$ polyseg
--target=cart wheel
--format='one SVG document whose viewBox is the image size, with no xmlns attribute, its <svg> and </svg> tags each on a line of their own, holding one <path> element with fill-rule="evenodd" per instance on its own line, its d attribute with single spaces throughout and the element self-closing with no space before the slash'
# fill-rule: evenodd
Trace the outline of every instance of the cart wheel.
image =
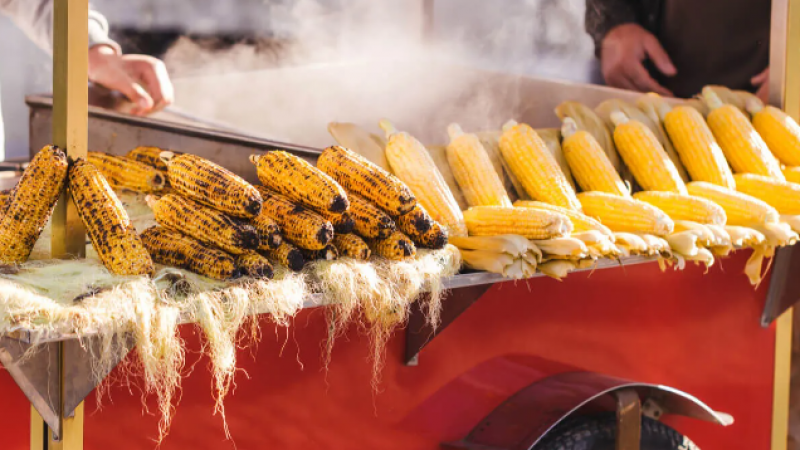
<svg viewBox="0 0 800 450">
<path fill-rule="evenodd" d="M 596 415 L 576 417 L 563 423 L 545 437 L 540 443 L 535 446 L 533 450 L 615 450 L 616 417 L 614 413 L 605 413 Z M 640 450 L 700 450 L 693 442 L 673 429 L 658 421 L 642 416 Z"/>
</svg>

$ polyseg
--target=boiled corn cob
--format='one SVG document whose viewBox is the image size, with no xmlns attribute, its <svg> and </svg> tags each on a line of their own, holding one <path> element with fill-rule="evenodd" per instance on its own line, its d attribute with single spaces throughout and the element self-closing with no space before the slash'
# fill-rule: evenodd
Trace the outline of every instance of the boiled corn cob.
<svg viewBox="0 0 800 450">
<path fill-rule="evenodd" d="M 233 255 L 239 255 L 260 247 L 260 237 L 258 231 L 251 225 L 241 220 L 230 217 L 223 213 L 176 194 L 168 194 L 157 199 L 151 196 L 147 198 L 148 204 L 153 211 L 156 222 L 160 225 L 168 229 L 181 232 L 207 245 L 215 246 Z"/>
<path fill-rule="evenodd" d="M 317 250 L 300 249 L 302 253 L 305 260 L 308 261 L 321 260 L 330 261 L 338 259 L 339 255 L 338 251 L 334 244 L 330 243 L 321 249 Z"/>
<path fill-rule="evenodd" d="M 562 145 L 562 136 L 560 128 L 537 128 L 535 130 L 557 162 L 573 190 L 576 190 L 576 186 L 568 163 L 564 155 Z"/>
<path fill-rule="evenodd" d="M 283 243 L 283 239 L 280 226 L 278 224 L 275 220 L 267 215 L 262 213 L 250 221 L 250 224 L 254 227 L 258 234 L 259 238 L 259 245 L 258 249 L 264 251 L 277 248 Z"/>
<path fill-rule="evenodd" d="M 341 256 L 348 257 L 359 260 L 368 260 L 371 254 L 369 247 L 365 241 L 360 237 L 354 234 L 336 234 L 333 240 L 333 244 L 336 248 Z"/>
<path fill-rule="evenodd" d="M 574 177 L 583 191 L 599 191 L 624 196 L 630 195 L 630 188 L 622 180 L 606 154 L 591 134 L 586 131 L 576 129 L 577 125 L 570 117 L 563 120 L 562 133 L 564 140 L 562 146 L 564 154 Z"/>
<path fill-rule="evenodd" d="M 434 221 L 427 212 L 421 205 L 417 204 L 413 210 L 396 218 L 396 222 L 397 228 L 404 233 L 412 237 L 421 233 L 428 231 L 433 225 Z"/>
<path fill-rule="evenodd" d="M 447 230 L 442 225 L 435 221 L 432 226 L 426 231 L 417 235 L 410 235 L 412 241 L 420 247 L 431 249 L 443 249 L 447 244 L 449 239 Z"/>
<path fill-rule="evenodd" d="M 657 208 L 646 203 L 632 198 L 622 197 L 600 192 L 585 192 L 577 195 L 584 209 L 585 214 L 598 220 L 614 232 L 648 233 L 658 236 L 665 236 L 672 232 L 674 224 L 667 214 Z"/>
<path fill-rule="evenodd" d="M 726 221 L 726 215 L 724 209 L 711 201 L 704 198 L 690 195 L 677 194 L 671 192 L 649 191 L 644 191 L 634 194 L 634 198 L 649 204 L 663 211 L 673 220 L 682 220 L 691 221 L 703 224 L 725 225 Z"/>
<path fill-rule="evenodd" d="M 117 156 L 99 152 L 88 152 L 88 161 L 97 167 L 107 180 L 112 187 L 126 189 L 138 192 L 146 193 L 155 192 L 163 190 L 166 185 L 166 177 L 164 172 L 156 169 L 138 161 L 127 158 L 128 157 Z"/>
<path fill-rule="evenodd" d="M 274 249 L 269 249 L 265 251 L 266 255 L 278 263 L 294 271 L 299 271 L 305 266 L 305 259 L 300 249 L 297 248 L 287 242 L 284 242 Z"/>
<path fill-rule="evenodd" d="M 355 223 L 354 232 L 367 239 L 384 239 L 391 235 L 396 229 L 395 223 L 391 217 L 367 200 L 355 194 L 350 194 L 351 204 L 349 213 Z"/>
<path fill-rule="evenodd" d="M 190 154 L 172 155 L 168 152 L 164 152 L 168 167 L 168 176 L 172 187 L 180 194 L 230 215 L 243 218 L 255 218 L 261 210 L 262 200 L 258 190 L 252 185 L 228 170 L 206 159 Z"/>
<path fill-rule="evenodd" d="M 306 161 L 285 151 L 272 151 L 260 156 L 251 154 L 250 160 L 257 168 L 259 180 L 268 188 L 283 195 L 291 201 L 320 212 L 341 213 L 347 211 L 349 204 L 347 196 L 343 188 L 332 178 Z"/>
<path fill-rule="evenodd" d="M 273 278 L 274 273 L 274 269 L 267 258 L 254 251 L 249 251 L 239 255 L 236 259 L 236 265 L 243 275 L 255 278 Z"/>
<path fill-rule="evenodd" d="M 562 214 L 531 208 L 510 208 L 486 206 L 468 208 L 464 213 L 470 235 L 481 236 L 489 236 L 511 234 L 517 234 L 532 239 L 547 239 L 566 236 L 573 231 L 573 226 L 568 217 Z"/>
<path fill-rule="evenodd" d="M 425 145 L 431 158 L 439 171 L 457 203 L 462 210 L 468 208 L 469 206 L 463 193 L 456 180 L 447 158 L 447 147 L 440 145 Z"/>
<path fill-rule="evenodd" d="M 151 275 L 154 271 L 153 261 L 144 246 L 129 218 L 126 211 L 109 184 L 96 167 L 82 158 L 78 158 L 69 170 L 69 189 L 74 203 L 93 245 L 105 267 L 111 272 L 118 275 Z"/>
<path fill-rule="evenodd" d="M 480 140 L 490 157 L 497 172 L 502 174 L 503 182 L 510 199 L 513 201 L 519 199 L 529 200 L 530 196 L 525 192 L 524 188 L 519 180 L 512 172 L 503 158 L 499 145 L 500 138 L 502 134 L 501 130 L 495 131 L 485 131 L 477 133 Z M 469 207 L 465 204 L 462 209 Z"/>
<path fill-rule="evenodd" d="M 402 260 L 416 255 L 416 248 L 413 243 L 406 235 L 399 231 L 396 231 L 388 237 L 384 239 L 372 239 L 367 241 L 372 253 L 372 254 L 392 260 Z"/>
<path fill-rule="evenodd" d="M 205 245 L 193 238 L 176 231 L 169 230 L 159 226 L 154 226 L 144 231 L 141 235 L 141 241 L 156 263 L 184 269 L 213 279 L 224 280 L 235 278 L 241 276 L 241 270 L 237 268 L 235 258 L 221 250 Z"/>
<path fill-rule="evenodd" d="M 706 87 L 703 91 L 703 96 L 710 110 L 707 119 L 709 127 L 735 172 L 744 173 L 753 173 L 773 177 L 780 180 L 784 179 L 780 166 L 767 145 L 743 112 L 730 104 L 723 104 L 713 91 Z"/>
<path fill-rule="evenodd" d="M 575 197 L 575 192 L 566 179 L 557 162 L 542 140 L 530 126 L 510 121 L 503 126 L 503 133 L 500 140 L 500 146 L 503 157 L 510 169 L 523 185 L 526 192 L 534 199 L 571 209 L 580 211 L 580 204 Z"/>
<path fill-rule="evenodd" d="M 317 162 L 317 168 L 329 175 L 348 191 L 362 194 L 366 198 L 390 214 L 399 215 L 409 211 L 415 206 L 416 200 L 409 187 L 387 171 L 370 162 L 363 157 L 345 148 L 338 146 L 334 146 L 324 149 Z"/>
<path fill-rule="evenodd" d="M 502 181 L 495 169 L 486 151 L 477 136 L 473 134 L 465 134 L 459 125 L 451 124 L 448 128 L 448 133 L 450 137 L 450 142 L 447 148 L 448 161 L 458 184 L 465 196 L 469 206 L 503 206 L 510 207 L 511 203 Z"/>
<path fill-rule="evenodd" d="M 726 225 L 748 226 L 767 223 L 777 223 L 779 219 L 779 214 L 777 210 L 761 200 L 739 192 L 705 182 L 692 182 L 686 185 L 690 195 L 706 198 L 722 207 L 725 211 L 727 219 Z"/>
<path fill-rule="evenodd" d="M 130 151 L 125 155 L 130 159 L 135 160 L 161 171 L 165 172 L 168 170 L 167 165 L 161 158 L 162 154 L 165 150 L 155 147 L 139 146 Z M 173 151 L 170 153 L 177 155 L 182 153 Z"/>
<path fill-rule="evenodd" d="M 340 214 L 333 213 L 319 212 L 319 215 L 332 224 L 336 233 L 340 233 L 344 234 L 352 232 L 355 226 L 355 221 L 348 211 Z"/>
<path fill-rule="evenodd" d="M 462 212 L 444 180 L 424 146 L 418 141 L 406 132 L 398 132 L 390 122 L 383 120 L 379 124 L 386 133 L 388 141 L 386 149 L 387 159 L 398 178 L 407 184 L 418 200 L 435 220 L 443 225 L 453 234 L 461 235 L 466 234 Z M 399 213 L 409 212 L 410 208 Z"/>
<path fill-rule="evenodd" d="M 269 191 L 266 187 L 258 186 L 258 191 L 263 199 L 263 207 L 261 214 L 274 220 L 280 227 L 283 237 L 302 249 L 319 250 L 328 245 L 333 237 L 333 226 L 320 216 L 301 206 L 294 204 L 279 194 Z"/>
<path fill-rule="evenodd" d="M 608 128 L 601 118 L 590 108 L 578 102 L 572 101 L 568 101 L 559 105 L 555 110 L 556 115 L 563 121 L 567 118 L 571 119 L 577 124 L 578 128 L 591 134 L 602 149 L 617 172 L 621 171 L 623 167 L 618 154 L 611 134 Z"/>
<path fill-rule="evenodd" d="M 573 226 L 573 232 L 598 231 L 607 236 L 613 236 L 610 229 L 595 219 L 588 216 L 583 213 L 537 201 L 523 201 L 521 200 L 514 203 L 514 207 L 533 208 L 562 214 L 569 218 Z"/>
<path fill-rule="evenodd" d="M 752 174 L 738 174 L 734 176 L 736 183 L 737 191 L 741 192 L 761 200 L 773 207 L 782 215 L 796 215 L 800 214 L 800 184 L 777 180 L 764 176 Z"/>
<path fill-rule="evenodd" d="M 753 125 L 777 159 L 782 163 L 788 166 L 800 165 L 800 125 L 791 117 L 779 109 L 772 106 L 765 106 L 759 102 L 747 101 L 747 110 L 751 113 Z"/>
<path fill-rule="evenodd" d="M 22 175 L 17 185 L 11 192 L 8 199 L 4 202 L 0 216 L 0 264 L 20 264 L 27 260 L 43 229 L 51 216 L 55 205 L 66 180 L 68 167 L 67 157 L 62 150 L 54 146 L 44 146 L 34 157 Z"/>
<path fill-rule="evenodd" d="M 794 183 L 800 183 L 800 166 L 793 166 L 789 167 L 783 167 L 782 171 L 786 179 L 786 181 Z"/>
</svg>

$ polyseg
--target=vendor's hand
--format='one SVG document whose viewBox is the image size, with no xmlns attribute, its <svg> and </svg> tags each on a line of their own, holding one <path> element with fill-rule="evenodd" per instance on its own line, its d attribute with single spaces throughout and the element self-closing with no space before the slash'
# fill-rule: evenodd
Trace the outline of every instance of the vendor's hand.
<svg viewBox="0 0 800 450">
<path fill-rule="evenodd" d="M 615 27 L 603 39 L 601 47 L 601 62 L 602 72 L 608 85 L 615 87 L 645 92 L 654 92 L 667 96 L 673 96 L 672 92 L 665 88 L 652 78 L 643 64 L 644 59 L 650 59 L 661 72 L 668 76 L 674 76 L 677 72 L 668 55 L 655 36 L 637 24 L 624 24 Z"/>
<path fill-rule="evenodd" d="M 769 66 L 766 69 L 751 79 L 751 82 L 754 87 L 758 87 L 756 94 L 761 101 L 768 104 L 769 98 Z"/>
<path fill-rule="evenodd" d="M 144 55 L 121 55 L 113 48 L 107 45 L 96 45 L 89 50 L 89 80 L 112 90 L 120 92 L 136 105 L 131 112 L 136 115 L 146 115 L 160 110 L 173 102 L 174 96 L 173 87 L 164 64 L 158 59 Z"/>
</svg>

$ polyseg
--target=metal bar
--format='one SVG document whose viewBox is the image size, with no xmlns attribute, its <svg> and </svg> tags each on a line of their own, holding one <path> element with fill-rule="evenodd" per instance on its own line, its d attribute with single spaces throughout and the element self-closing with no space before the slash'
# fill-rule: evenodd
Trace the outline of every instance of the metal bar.
<svg viewBox="0 0 800 450">
<path fill-rule="evenodd" d="M 614 393 L 617 404 L 617 411 L 616 450 L 639 450 L 640 446 L 641 432 L 641 401 L 638 392 L 634 389 L 624 389 Z"/>
</svg>

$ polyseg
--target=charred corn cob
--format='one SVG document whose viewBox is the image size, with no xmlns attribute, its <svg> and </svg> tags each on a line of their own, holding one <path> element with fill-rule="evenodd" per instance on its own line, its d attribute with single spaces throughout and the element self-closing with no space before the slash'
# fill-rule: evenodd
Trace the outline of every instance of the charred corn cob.
<svg viewBox="0 0 800 450">
<path fill-rule="evenodd" d="M 423 248 L 434 249 L 442 249 L 447 245 L 449 237 L 446 229 L 437 222 L 434 222 L 433 226 L 423 233 L 415 235 L 411 235 L 410 237 L 414 243 Z"/>
<path fill-rule="evenodd" d="M 343 147 L 333 146 L 325 149 L 320 156 L 317 162 L 317 168 L 329 175 L 348 191 L 359 193 L 390 214 L 399 215 L 410 211 L 417 202 L 408 186 L 387 171 L 370 162 L 363 157 Z"/>
<path fill-rule="evenodd" d="M 126 157 L 112 155 L 99 152 L 88 152 L 88 161 L 97 167 L 112 187 L 126 189 L 138 192 L 146 193 L 155 192 L 163 190 L 166 185 L 166 178 L 164 172 L 160 171 L 138 161 L 133 160 Z"/>
<path fill-rule="evenodd" d="M 794 183 L 800 183 L 800 166 L 793 166 L 791 167 L 786 167 L 782 169 L 782 171 L 786 179 L 786 181 Z"/>
<path fill-rule="evenodd" d="M 447 148 L 448 161 L 458 184 L 465 196 L 469 206 L 503 206 L 510 207 L 511 203 L 502 181 L 487 153 L 477 136 L 473 134 L 465 134 L 459 125 L 451 124 L 448 128 L 450 142 Z"/>
<path fill-rule="evenodd" d="M 109 184 L 96 167 L 82 158 L 78 158 L 69 171 L 69 189 L 75 205 L 93 245 L 105 267 L 111 272 L 118 275 L 148 275 L 154 272 L 153 262 L 137 233 L 130 221 L 126 211 Z"/>
<path fill-rule="evenodd" d="M 164 152 L 168 167 L 168 176 L 172 187 L 182 195 L 235 217 L 248 218 L 255 218 L 261 210 L 262 204 L 262 199 L 257 189 L 245 180 L 226 169 L 206 159 L 190 154 L 172 155 L 168 152 Z"/>
<path fill-rule="evenodd" d="M 473 207 L 464 212 L 470 235 L 481 236 L 489 236 L 509 234 L 517 234 L 532 239 L 547 239 L 566 236 L 573 231 L 573 226 L 568 217 L 558 213 L 530 208 L 510 208 L 486 206 L 484 207 Z"/>
<path fill-rule="evenodd" d="M 388 237 L 384 239 L 375 239 L 367 241 L 372 253 L 372 254 L 392 260 L 402 260 L 416 255 L 416 248 L 413 243 L 406 235 L 399 231 L 396 231 Z"/>
<path fill-rule="evenodd" d="M 158 263 L 183 269 L 211 278 L 221 280 L 236 278 L 241 275 L 241 271 L 236 265 L 234 257 L 221 250 L 205 245 L 193 238 L 176 231 L 169 230 L 159 226 L 154 226 L 144 231 L 141 235 L 141 239 L 154 261 Z"/>
<path fill-rule="evenodd" d="M 396 218 L 396 225 L 399 230 L 413 238 L 414 236 L 427 231 L 433 226 L 434 221 L 427 212 L 421 205 L 417 204 L 413 210 Z"/>
<path fill-rule="evenodd" d="M 1 212 L 4 208 L 5 210 L 5 206 L 8 202 L 10 200 L 13 189 L 10 189 L 6 190 L 1 190 L 0 193 L 0 210 Z"/>
<path fill-rule="evenodd" d="M 266 250 L 267 256 L 273 259 L 273 260 L 294 271 L 299 271 L 305 266 L 305 258 L 300 250 L 287 242 L 284 242 L 277 247 L 278 248 Z"/>
<path fill-rule="evenodd" d="M 673 220 L 679 220 L 690 221 L 704 224 L 725 225 L 727 219 L 723 208 L 707 199 L 690 195 L 677 194 L 670 192 L 648 191 L 644 191 L 634 194 L 634 198 L 649 204 L 663 211 Z"/>
<path fill-rule="evenodd" d="M 130 159 L 135 160 L 161 171 L 166 172 L 168 168 L 166 163 L 161 158 L 162 153 L 166 150 L 156 147 L 139 146 L 130 151 L 125 155 Z M 170 153 L 177 155 L 182 153 L 173 151 Z"/>
<path fill-rule="evenodd" d="M 577 182 L 583 191 L 599 191 L 624 196 L 630 196 L 630 189 L 622 180 L 604 151 L 589 132 L 577 129 L 577 124 L 570 118 L 565 118 L 563 123 L 562 132 L 564 139 L 562 146 L 564 155 Z"/>
<path fill-rule="evenodd" d="M 333 237 L 333 226 L 320 216 L 298 205 L 294 204 L 284 197 L 269 190 L 261 185 L 257 187 L 263 199 L 263 208 L 260 215 L 264 215 L 278 223 L 284 237 L 300 248 L 311 250 L 319 250 L 328 245 Z"/>
<path fill-rule="evenodd" d="M 320 212 L 341 213 L 347 211 L 349 204 L 347 196 L 343 188 L 332 178 L 306 161 L 285 151 L 271 151 L 261 156 L 251 155 L 250 159 L 257 168 L 259 180 L 268 188 L 283 195 L 291 201 Z"/>
<path fill-rule="evenodd" d="M 323 260 L 330 261 L 338 259 L 339 255 L 338 251 L 334 244 L 330 243 L 322 249 L 317 250 L 313 250 L 301 249 L 303 256 L 306 261 Z"/>
<path fill-rule="evenodd" d="M 364 198 L 354 194 L 350 194 L 351 200 L 350 215 L 355 223 L 354 232 L 367 239 L 382 239 L 386 238 L 394 232 L 396 228 L 395 222 L 384 212 Z"/>
<path fill-rule="evenodd" d="M 782 215 L 796 215 L 800 214 L 800 184 L 777 180 L 764 176 L 752 174 L 738 174 L 734 176 L 736 183 L 737 191 L 741 192 L 761 200 L 773 207 Z"/>
<path fill-rule="evenodd" d="M 673 192 L 685 194 L 686 190 L 685 185 L 675 165 L 666 153 L 656 137 L 649 128 L 637 121 L 629 120 L 627 116 L 619 111 L 614 111 L 611 115 L 611 119 L 616 126 L 614 133 L 614 138 L 618 151 L 638 183 L 645 190 L 652 190 Z"/>
<path fill-rule="evenodd" d="M 359 260 L 368 260 L 371 254 L 369 247 L 362 238 L 354 234 L 336 234 L 334 237 L 333 243 L 341 256 L 348 257 Z"/>
<path fill-rule="evenodd" d="M 27 260 L 38 238 L 50 217 L 65 182 L 68 167 L 67 158 L 62 150 L 54 146 L 45 146 L 34 157 L 15 188 L 11 192 L 8 199 L 4 203 L 2 209 L 4 213 L 0 215 L 0 264 L 19 264 Z"/>
<path fill-rule="evenodd" d="M 514 207 L 529 208 L 533 208 L 563 214 L 569 218 L 573 226 L 573 233 L 592 231 L 598 231 L 607 236 L 613 235 L 610 229 L 596 220 L 582 213 L 541 202 L 533 201 L 518 201 L 514 203 Z"/>
<path fill-rule="evenodd" d="M 780 166 L 767 145 L 743 112 L 731 104 L 723 104 L 713 91 L 707 87 L 702 90 L 704 98 L 710 110 L 707 119 L 709 127 L 735 172 L 744 173 L 752 173 L 769 176 L 782 180 L 784 179 Z"/>
<path fill-rule="evenodd" d="M 576 210 L 580 210 L 580 204 L 576 199 L 574 191 L 566 179 L 557 162 L 544 143 L 531 127 L 511 121 L 504 125 L 500 142 L 500 146 L 503 157 L 510 169 L 522 184 L 525 190 L 532 198 L 559 206 Z"/>
<path fill-rule="evenodd" d="M 705 182 L 692 182 L 687 185 L 688 190 L 691 195 L 705 198 L 719 205 L 725 210 L 727 219 L 726 225 L 743 226 L 748 226 L 767 223 L 776 223 L 779 219 L 779 212 L 763 201 L 742 193 Z"/>
<path fill-rule="evenodd" d="M 260 247 L 260 237 L 257 229 L 242 220 L 229 217 L 223 213 L 176 194 L 168 194 L 157 199 L 148 195 L 148 203 L 153 211 L 156 222 L 165 228 L 181 232 L 207 245 L 215 246 L 235 256 Z"/>
<path fill-rule="evenodd" d="M 661 210 L 649 204 L 632 198 L 622 197 L 600 192 L 585 192 L 577 195 L 584 208 L 585 214 L 598 220 L 614 232 L 648 233 L 658 236 L 665 236 L 672 232 L 674 225 L 673 221 Z"/>
<path fill-rule="evenodd" d="M 249 251 L 239 255 L 236 259 L 236 265 L 243 275 L 255 278 L 273 278 L 274 270 L 267 258 L 254 251 Z"/>
<path fill-rule="evenodd" d="M 754 102 L 747 102 L 747 109 L 752 115 L 752 121 L 753 125 L 777 159 L 782 163 L 789 166 L 800 165 L 800 125 L 791 117 L 779 109 L 772 106 L 767 106 Z"/>
<path fill-rule="evenodd" d="M 254 227 L 258 234 L 259 238 L 259 245 L 258 250 L 264 251 L 277 248 L 283 243 L 283 239 L 280 227 L 277 222 L 266 214 L 260 214 L 249 222 Z"/>
<path fill-rule="evenodd" d="M 446 227 L 454 234 L 466 234 L 462 212 L 447 185 L 424 146 L 409 134 L 404 132 L 398 132 L 389 121 L 382 120 L 380 126 L 386 133 L 388 141 L 386 149 L 387 158 L 391 167 L 400 180 L 406 183 L 422 205 L 434 219 Z"/>
<path fill-rule="evenodd" d="M 340 214 L 319 212 L 320 216 L 321 216 L 332 224 L 336 233 L 340 233 L 344 234 L 352 232 L 355 226 L 355 221 L 348 211 Z"/>
</svg>

